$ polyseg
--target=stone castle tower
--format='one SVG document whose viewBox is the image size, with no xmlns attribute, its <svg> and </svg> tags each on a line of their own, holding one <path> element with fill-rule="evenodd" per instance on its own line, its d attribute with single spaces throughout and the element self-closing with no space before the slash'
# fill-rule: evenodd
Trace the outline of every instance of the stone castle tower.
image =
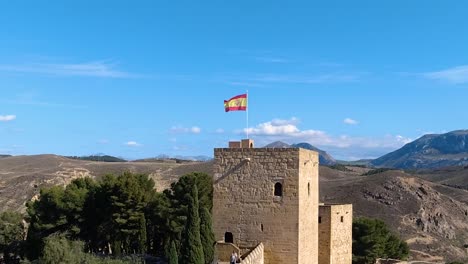
<svg viewBox="0 0 468 264">
<path fill-rule="evenodd" d="M 247 139 L 240 142 L 229 142 L 229 148 L 218 148 L 214 150 L 214 160 L 213 228 L 217 242 L 216 248 L 217 258 L 222 262 L 227 261 L 233 250 L 243 257 L 242 263 L 253 264 L 299 263 L 304 264 L 330 263 L 351 264 L 351 240 L 344 246 L 338 243 L 328 243 L 336 233 L 335 227 L 320 226 L 320 232 L 325 235 L 319 241 L 319 221 L 334 223 L 330 220 L 335 216 L 324 211 L 319 218 L 319 197 L 318 152 L 297 148 L 254 148 L 252 140 Z M 338 258 L 343 262 L 328 257 L 337 252 L 346 252 Z M 348 218 L 352 216 L 352 208 L 348 208 L 347 222 L 352 223 Z M 351 230 L 350 224 L 341 227 Z M 346 258 L 349 252 L 349 263 Z"/>
</svg>

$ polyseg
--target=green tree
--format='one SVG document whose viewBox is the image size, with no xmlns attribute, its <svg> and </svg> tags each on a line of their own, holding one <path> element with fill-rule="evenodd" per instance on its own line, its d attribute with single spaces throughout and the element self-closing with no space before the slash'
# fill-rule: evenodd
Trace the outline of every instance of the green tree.
<svg viewBox="0 0 468 264">
<path fill-rule="evenodd" d="M 150 201 L 155 194 L 154 185 L 154 181 L 146 175 L 127 173 L 118 176 L 110 175 L 106 175 L 99 183 L 99 188 L 92 194 L 88 204 L 88 212 L 93 215 L 89 220 L 89 225 L 94 234 L 91 247 L 94 250 L 111 246 L 113 254 L 118 255 L 121 253 L 140 253 L 147 252 L 147 244 L 146 219 L 145 212 Z"/>
<path fill-rule="evenodd" d="M 70 241 L 63 237 L 51 236 L 46 238 L 44 242 L 44 246 L 40 262 L 44 264 L 67 263 L 81 263 L 84 257 L 82 252 L 83 250 L 83 242 L 79 241 Z"/>
<path fill-rule="evenodd" d="M 199 212 L 198 193 L 197 186 L 195 183 L 192 187 L 191 196 L 191 202 L 188 208 L 189 213 L 187 219 L 185 227 L 182 238 L 181 257 L 181 262 L 187 264 L 205 264 L 204 258 L 203 247 L 201 242 L 200 233 L 200 223 Z"/>
<path fill-rule="evenodd" d="M 43 251 L 39 263 L 44 264 L 53 264 L 57 263 L 68 264 L 84 263 L 91 264 L 141 264 L 144 262 L 140 259 L 131 258 L 127 260 L 123 259 L 115 259 L 101 258 L 90 254 L 86 254 L 83 250 L 85 244 L 81 241 L 75 241 L 69 240 L 62 236 L 50 236 L 45 239 L 45 243 Z"/>
<path fill-rule="evenodd" d="M 172 215 L 170 212 L 170 202 L 166 195 L 160 193 L 156 193 L 148 204 L 145 209 L 145 213 L 147 226 L 147 242 L 148 252 L 155 254 L 162 252 L 165 244 L 170 245 L 169 242 L 178 236 L 178 232 L 174 231 L 171 227 Z M 168 248 L 167 253 L 163 255 L 168 256 L 169 250 Z"/>
<path fill-rule="evenodd" d="M 187 218 L 189 213 L 188 209 L 192 199 L 191 191 L 193 186 L 196 185 L 198 192 L 199 208 L 207 208 L 209 212 L 211 212 L 213 203 L 213 186 L 212 177 L 204 173 L 192 172 L 194 173 L 187 174 L 179 178 L 177 182 L 171 184 L 171 188 L 163 192 L 170 204 L 171 205 L 167 208 L 168 212 L 168 217 L 166 224 L 168 230 L 170 230 L 164 238 L 163 246 L 168 256 L 170 248 L 170 240 L 176 240 L 176 244 L 182 244 L 181 239 L 182 233 L 186 225 Z"/>
<path fill-rule="evenodd" d="M 360 264 L 368 264 L 375 263 L 376 258 L 383 258 L 406 259 L 409 254 L 409 249 L 406 243 L 390 232 L 390 231 L 383 221 L 377 219 L 363 218 L 359 218 L 353 221 L 353 263 Z"/>
<path fill-rule="evenodd" d="M 97 188 L 94 180 L 90 178 L 80 178 L 74 180 L 64 188 L 60 186 L 56 186 L 49 188 L 41 189 L 39 199 L 35 201 L 27 203 L 27 208 L 28 218 L 30 225 L 28 232 L 28 238 L 29 258 L 36 259 L 41 251 L 44 244 L 43 239 L 48 236 L 55 233 L 61 233 L 72 239 L 79 239 L 88 240 L 89 234 L 86 222 L 87 218 L 83 211 L 91 189 Z"/>
<path fill-rule="evenodd" d="M 22 215 L 16 212 L 8 211 L 0 213 L 0 255 L 3 255 L 5 259 L 9 259 L 18 256 L 20 253 L 20 244 L 24 239 L 25 231 L 25 227 L 23 223 L 23 219 Z"/>
<path fill-rule="evenodd" d="M 210 213 L 207 208 L 200 208 L 200 234 L 203 247 L 204 256 L 205 262 L 207 264 L 211 264 L 213 260 L 214 254 L 214 247 L 215 239 L 214 234 L 212 230 L 212 218 Z"/>
<path fill-rule="evenodd" d="M 174 241 L 171 241 L 171 247 L 169 256 L 168 261 L 169 259 L 169 264 L 178 264 L 178 255 L 176 246 Z"/>
<path fill-rule="evenodd" d="M 56 232 L 63 230 L 63 227 L 66 223 L 66 217 L 62 209 L 63 207 L 62 202 L 64 194 L 64 188 L 55 185 L 54 187 L 42 189 L 40 191 L 39 199 L 31 202 L 27 202 L 27 207 L 28 219 L 30 223 L 27 236 L 27 246 L 28 250 L 27 255 L 30 259 L 37 259 L 42 251 L 44 244 L 44 238 Z"/>
</svg>

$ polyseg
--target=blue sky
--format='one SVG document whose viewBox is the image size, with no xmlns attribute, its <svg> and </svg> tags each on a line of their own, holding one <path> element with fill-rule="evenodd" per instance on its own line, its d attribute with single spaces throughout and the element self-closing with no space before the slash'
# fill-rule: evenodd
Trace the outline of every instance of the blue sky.
<svg viewBox="0 0 468 264">
<path fill-rule="evenodd" d="M 47 153 L 66 155 L 84 155 L 102 153 L 133 159 L 160 155 L 212 155 L 212 147 L 225 147 L 228 140 L 242 139 L 246 124 L 246 112 L 224 112 L 222 100 L 249 91 L 249 130 L 258 147 L 278 139 L 289 143 L 308 142 L 329 152 L 338 159 L 374 158 L 393 150 L 426 133 L 437 133 L 466 128 L 466 100 L 468 96 L 468 3 L 462 1 L 170 1 L 3 1 L 0 6 L 0 153 L 17 155 Z"/>
</svg>

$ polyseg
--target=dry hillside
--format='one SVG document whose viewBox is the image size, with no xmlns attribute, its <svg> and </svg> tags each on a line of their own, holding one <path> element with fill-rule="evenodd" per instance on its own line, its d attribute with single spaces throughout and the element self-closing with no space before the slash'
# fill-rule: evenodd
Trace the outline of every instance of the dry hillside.
<svg viewBox="0 0 468 264">
<path fill-rule="evenodd" d="M 95 177 L 99 177 L 109 173 L 119 174 L 125 171 L 148 174 L 156 183 L 156 189 L 161 190 L 170 187 L 168 186 L 180 176 L 193 171 L 209 172 L 212 166 L 208 163 L 193 162 L 180 164 L 173 162 L 101 162 L 77 160 L 54 155 L 36 155 L 34 156 L 17 156 L 4 158 L 0 159 L 0 210 L 12 209 L 21 211 L 25 210 L 24 203 L 39 193 L 40 188 L 55 185 L 66 185 L 73 179 L 86 176 Z"/>
<path fill-rule="evenodd" d="M 414 176 L 401 171 L 390 171 L 368 176 L 360 176 L 369 169 L 354 167 L 347 167 L 352 171 L 342 171 L 325 167 L 320 167 L 320 201 L 325 202 L 352 203 L 356 216 L 376 217 L 383 220 L 409 243 L 413 259 L 434 261 L 451 260 L 464 260 L 468 262 L 468 205 L 468 191 L 440 184 L 448 181 L 461 179 L 457 171 L 434 173 Z M 194 171 L 211 173 L 213 162 L 197 163 L 153 162 L 120 162 L 112 163 L 75 160 L 53 155 L 8 157 L 0 159 L 0 210 L 12 209 L 23 211 L 25 202 L 38 194 L 40 188 L 57 184 L 65 185 L 75 178 L 85 176 L 98 177 L 108 173 L 118 174 L 127 171 L 149 174 L 155 180 L 158 191 L 166 188 L 181 175 Z M 434 182 L 426 180 L 431 178 Z"/>
<path fill-rule="evenodd" d="M 320 175 L 320 200 L 324 202 L 347 202 L 353 204 L 355 216 L 375 217 L 383 220 L 404 239 L 410 244 L 412 258 L 420 260 L 436 261 L 449 260 L 468 260 L 468 190 L 454 188 L 427 181 L 401 171 L 394 170 L 368 176 L 361 176 L 362 168 L 347 167 L 360 172 L 344 172 L 321 166 Z"/>
</svg>

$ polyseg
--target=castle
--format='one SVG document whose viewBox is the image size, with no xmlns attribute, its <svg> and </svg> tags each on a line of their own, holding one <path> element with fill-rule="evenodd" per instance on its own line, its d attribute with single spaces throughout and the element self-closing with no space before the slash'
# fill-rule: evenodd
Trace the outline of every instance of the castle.
<svg viewBox="0 0 468 264">
<path fill-rule="evenodd" d="M 215 148 L 214 156 L 213 228 L 216 240 L 216 260 L 220 263 L 229 263 L 229 257 L 235 251 L 241 258 L 241 264 L 277 264 L 281 263 L 294 264 L 350 264 L 352 260 L 352 204 L 319 204 L 319 158 L 317 152 L 299 148 L 254 148 L 254 143 L 250 138 L 238 142 L 229 142 L 229 148 Z"/>
</svg>

